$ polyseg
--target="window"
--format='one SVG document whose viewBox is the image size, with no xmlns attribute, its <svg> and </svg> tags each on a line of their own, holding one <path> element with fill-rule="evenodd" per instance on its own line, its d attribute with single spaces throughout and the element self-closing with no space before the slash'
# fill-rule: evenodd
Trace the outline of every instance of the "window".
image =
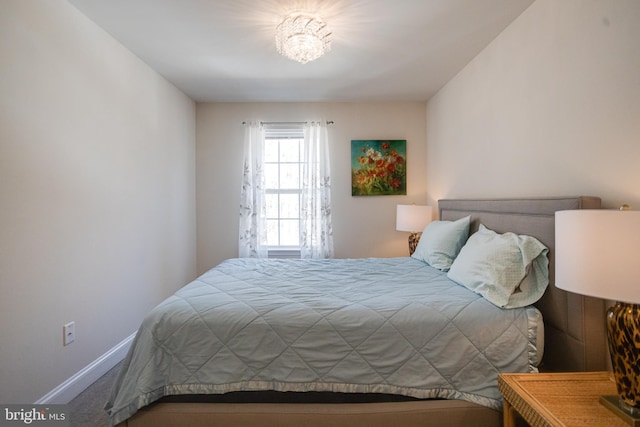
<svg viewBox="0 0 640 427">
<path fill-rule="evenodd" d="M 239 211 L 238 253 L 240 257 L 251 257 L 264 258 L 268 257 L 333 258 L 333 241 L 331 221 L 331 186 L 327 127 L 324 122 L 312 121 L 300 123 L 269 123 L 257 122 L 245 123 L 244 152 L 243 158 L 241 196 Z"/>
<path fill-rule="evenodd" d="M 265 126 L 264 162 L 267 241 L 270 256 L 299 256 L 300 250 L 300 207 L 302 183 L 301 179 L 303 170 L 304 131 L 301 125 Z"/>
</svg>

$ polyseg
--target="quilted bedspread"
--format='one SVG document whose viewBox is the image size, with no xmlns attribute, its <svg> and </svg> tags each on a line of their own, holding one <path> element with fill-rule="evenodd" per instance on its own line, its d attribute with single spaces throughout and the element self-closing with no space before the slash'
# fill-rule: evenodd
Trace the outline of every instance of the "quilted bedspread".
<svg viewBox="0 0 640 427">
<path fill-rule="evenodd" d="M 420 398 L 462 399 L 497 409 L 502 406 L 496 376 L 501 372 L 534 372 L 537 358 L 536 339 L 540 313 L 535 308 L 501 309 L 447 278 L 445 274 L 409 257 L 377 259 L 284 260 L 232 259 L 224 262 L 181 289 L 150 312 L 143 322 L 128 354 L 106 407 L 112 423 L 116 424 L 130 417 L 140 408 L 166 395 L 215 394 L 242 390 L 321 391 L 400 394 Z"/>
</svg>

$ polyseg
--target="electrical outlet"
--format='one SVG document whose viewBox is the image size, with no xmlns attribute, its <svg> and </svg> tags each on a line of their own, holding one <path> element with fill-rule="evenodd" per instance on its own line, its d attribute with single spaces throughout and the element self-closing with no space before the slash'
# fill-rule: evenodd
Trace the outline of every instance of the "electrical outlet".
<svg viewBox="0 0 640 427">
<path fill-rule="evenodd" d="M 73 321 L 68 323 L 63 326 L 63 345 L 66 346 L 74 342 L 75 340 L 75 321 L 74 323 Z"/>
</svg>

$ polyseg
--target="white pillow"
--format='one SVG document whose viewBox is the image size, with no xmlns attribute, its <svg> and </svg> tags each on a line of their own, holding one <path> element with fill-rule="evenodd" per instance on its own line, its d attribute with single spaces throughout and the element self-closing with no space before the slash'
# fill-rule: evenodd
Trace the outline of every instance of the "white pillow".
<svg viewBox="0 0 640 427">
<path fill-rule="evenodd" d="M 470 237 L 453 263 L 448 273 L 448 277 L 454 281 L 481 295 L 488 300 L 499 307 L 508 308 L 522 307 L 532 304 L 542 296 L 549 282 L 548 273 L 548 249 L 536 239 L 530 236 L 518 235 L 511 233 L 498 234 L 481 224 L 479 230 Z"/>
<path fill-rule="evenodd" d="M 468 216 L 455 221 L 434 221 L 427 225 L 422 234 L 415 251 L 411 256 L 428 264 L 433 267 L 447 272 L 468 237 L 469 231 L 470 217 Z"/>
</svg>

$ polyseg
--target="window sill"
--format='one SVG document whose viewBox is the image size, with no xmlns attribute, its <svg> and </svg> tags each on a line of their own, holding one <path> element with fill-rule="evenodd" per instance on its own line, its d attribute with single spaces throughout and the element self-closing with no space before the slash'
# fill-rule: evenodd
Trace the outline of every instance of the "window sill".
<svg viewBox="0 0 640 427">
<path fill-rule="evenodd" d="M 299 259 L 301 256 L 301 252 L 299 248 L 269 248 L 268 253 L 268 258 L 287 259 Z"/>
</svg>

